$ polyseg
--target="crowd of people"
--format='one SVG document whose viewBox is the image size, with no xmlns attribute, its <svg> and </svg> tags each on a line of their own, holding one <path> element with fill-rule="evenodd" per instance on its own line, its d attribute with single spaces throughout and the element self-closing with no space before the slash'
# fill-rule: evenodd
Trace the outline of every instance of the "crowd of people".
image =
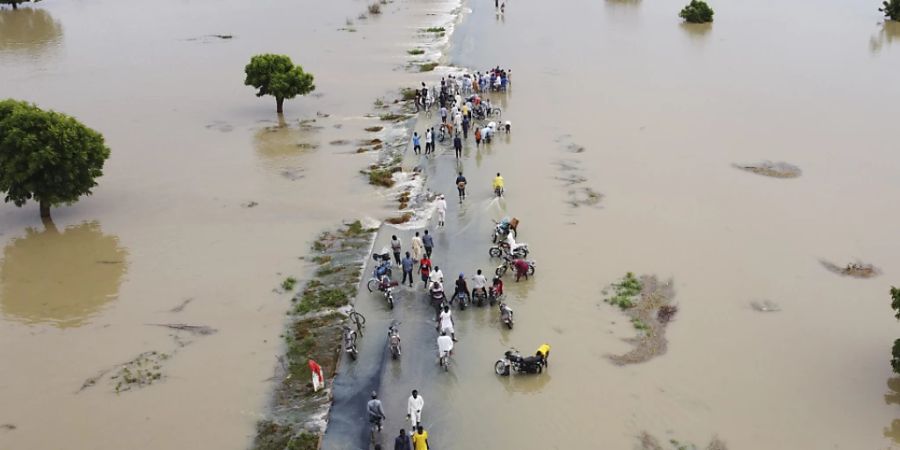
<svg viewBox="0 0 900 450">
<path fill-rule="evenodd" d="M 497 132 L 511 133 L 511 125 L 508 121 L 502 124 L 490 119 L 501 114 L 500 109 L 494 106 L 485 93 L 508 91 L 510 84 L 510 71 L 497 67 L 486 71 L 458 76 L 450 75 L 442 78 L 439 86 L 429 89 L 424 82 L 416 93 L 415 104 L 418 111 L 435 108 L 440 118 L 440 123 L 425 129 L 421 136 L 418 131 L 413 133 L 411 144 L 414 154 L 434 155 L 436 144 L 450 138 L 456 158 L 463 158 L 462 149 L 471 135 L 477 146 L 490 143 Z M 394 263 L 403 270 L 400 285 L 414 288 L 414 271 L 418 271 L 422 289 L 427 292 L 432 300 L 437 333 L 438 360 L 449 356 L 458 340 L 451 308 L 453 298 L 463 294 L 470 299 L 479 295 L 487 298 L 489 292 L 502 297 L 504 291 L 501 276 L 494 276 L 490 283 L 481 268 L 469 279 L 462 272 L 454 279 L 454 297 L 447 297 L 444 291 L 445 276 L 439 265 L 433 265 L 434 236 L 426 229 L 415 232 L 406 248 L 395 234 L 390 241 L 390 251 Z M 413 390 L 408 400 L 407 417 L 410 422 L 409 432 L 403 427 L 395 439 L 394 450 L 428 450 L 428 433 L 421 424 L 424 400 L 417 390 Z M 381 421 L 386 417 L 377 395 L 374 391 L 366 409 L 370 423 L 380 431 Z M 439 193 L 434 200 L 434 217 L 436 228 L 444 228 L 448 207 L 445 195 Z M 468 181 L 461 170 L 455 181 L 460 204 L 466 199 Z M 491 185 L 496 195 L 502 196 L 505 186 L 504 178 L 498 172 Z M 503 303 L 500 309 L 501 320 L 513 310 Z M 518 275 L 527 274 L 527 263 Z M 512 267 L 516 269 L 523 265 L 513 263 Z"/>
</svg>

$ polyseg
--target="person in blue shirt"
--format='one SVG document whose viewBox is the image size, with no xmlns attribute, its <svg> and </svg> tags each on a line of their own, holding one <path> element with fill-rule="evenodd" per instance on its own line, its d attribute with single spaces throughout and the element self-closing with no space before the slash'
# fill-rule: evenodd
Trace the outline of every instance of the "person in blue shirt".
<svg viewBox="0 0 900 450">
<path fill-rule="evenodd" d="M 414 262 L 411 257 L 410 252 L 406 252 L 405 257 L 401 262 L 402 269 L 403 273 L 401 284 L 406 284 L 408 279 L 409 288 L 413 286 L 413 278 L 412 273 Z"/>
<path fill-rule="evenodd" d="M 421 152 L 420 138 L 416 131 L 414 134 L 412 138 L 413 147 L 415 155 L 416 154 L 420 154 Z"/>
</svg>

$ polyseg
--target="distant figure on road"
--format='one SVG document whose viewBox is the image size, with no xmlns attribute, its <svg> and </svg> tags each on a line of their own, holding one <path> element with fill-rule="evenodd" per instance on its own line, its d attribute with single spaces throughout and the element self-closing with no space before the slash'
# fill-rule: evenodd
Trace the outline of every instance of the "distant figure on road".
<svg viewBox="0 0 900 450">
<path fill-rule="evenodd" d="M 394 258 L 395 262 L 399 267 L 401 264 L 401 257 L 400 259 L 401 251 L 401 243 L 396 235 L 392 235 L 391 246 L 392 251 Z"/>
<path fill-rule="evenodd" d="M 371 400 L 367 404 L 367 412 L 370 424 L 376 425 L 379 432 L 382 430 L 382 421 L 387 417 L 384 413 L 381 401 L 377 397 L 377 393 L 373 391 L 371 395 Z"/>
<path fill-rule="evenodd" d="M 411 257 L 410 252 L 406 252 L 405 257 L 401 262 L 403 274 L 401 284 L 406 284 L 408 279 L 409 288 L 413 286 L 413 277 L 412 273 L 413 269 L 414 261 Z"/>
<path fill-rule="evenodd" d="M 407 416 L 410 420 L 412 425 L 412 429 L 415 429 L 421 422 L 421 416 L 424 403 L 423 397 L 419 395 L 417 390 L 412 390 L 411 395 L 408 400 L 408 407 Z"/>
<path fill-rule="evenodd" d="M 424 230 L 423 243 L 425 250 L 426 255 L 429 259 L 431 257 L 433 246 L 434 246 L 433 237 L 429 234 L 428 230 Z"/>
<path fill-rule="evenodd" d="M 399 431 L 399 435 L 395 439 L 394 450 L 412 450 L 412 446 L 409 435 L 408 437 L 404 428 Z"/>
<path fill-rule="evenodd" d="M 424 246 L 421 238 L 419 232 L 416 232 L 414 237 L 411 239 L 412 255 L 413 259 L 418 262 L 424 255 Z"/>
<path fill-rule="evenodd" d="M 445 221 L 447 206 L 446 200 L 445 200 L 443 195 L 439 195 L 436 201 L 436 211 L 438 215 L 438 226 L 442 228 L 445 224 Z"/>
<path fill-rule="evenodd" d="M 429 450 L 428 438 L 428 434 L 420 424 L 417 428 L 417 432 L 413 434 L 412 441 L 415 450 Z"/>
</svg>

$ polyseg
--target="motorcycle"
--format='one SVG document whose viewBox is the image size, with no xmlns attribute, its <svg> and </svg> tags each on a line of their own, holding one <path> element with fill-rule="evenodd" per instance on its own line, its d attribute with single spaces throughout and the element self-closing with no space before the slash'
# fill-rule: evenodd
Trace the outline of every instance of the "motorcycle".
<svg viewBox="0 0 900 450">
<path fill-rule="evenodd" d="M 499 222 L 495 222 L 495 229 L 492 236 L 492 243 L 504 242 L 509 234 L 512 233 L 513 237 L 517 239 L 517 228 L 518 220 L 514 218 L 511 221 L 505 218 Z"/>
<path fill-rule="evenodd" d="M 498 289 L 493 286 L 489 288 L 488 293 L 488 297 L 490 305 L 490 306 L 494 306 L 496 302 L 502 298 L 503 294 L 498 292 Z"/>
<path fill-rule="evenodd" d="M 512 259 L 506 257 L 501 264 L 495 269 L 495 276 L 501 277 L 511 268 L 512 264 Z M 529 267 L 527 273 L 528 276 L 533 276 L 535 272 L 536 261 L 532 260 L 525 260 Z"/>
<path fill-rule="evenodd" d="M 485 293 L 485 290 L 479 289 L 475 289 L 473 293 L 473 302 L 479 307 L 484 305 L 484 302 L 490 295 Z"/>
<path fill-rule="evenodd" d="M 510 376 L 511 370 L 517 373 L 522 373 L 537 374 L 541 373 L 545 365 L 545 358 L 542 356 L 530 356 L 524 357 L 514 348 L 505 352 L 503 359 L 498 360 L 495 364 L 495 373 L 500 376 Z"/>
<path fill-rule="evenodd" d="M 344 346 L 345 352 L 349 355 L 352 360 L 356 360 L 358 353 L 357 347 L 356 343 L 357 337 L 356 331 L 352 330 L 349 326 L 344 326 L 343 331 Z"/>
<path fill-rule="evenodd" d="M 390 309 L 393 309 L 394 305 L 394 301 L 391 284 L 390 284 L 385 288 L 384 292 L 384 296 L 387 303 Z"/>
<path fill-rule="evenodd" d="M 469 301 L 469 293 L 462 291 L 455 293 L 454 300 L 458 303 L 461 310 L 465 310 L 467 308 Z M 452 303 L 454 301 L 451 301 L 451 305 Z"/>
<path fill-rule="evenodd" d="M 498 197 L 502 197 L 504 192 L 503 188 L 499 187 L 496 187 L 494 190 L 495 196 Z M 485 141 L 485 142 L 490 143 L 490 138 L 486 138 Z"/>
<path fill-rule="evenodd" d="M 389 348 L 393 359 L 398 359 L 401 354 L 401 347 L 400 343 L 401 341 L 397 324 L 392 324 L 388 330 L 388 338 Z"/>
<path fill-rule="evenodd" d="M 528 244 L 524 243 L 517 243 L 514 248 L 510 249 L 509 243 L 503 241 L 498 244 L 491 246 L 489 250 L 489 255 L 492 257 L 497 257 L 510 256 L 515 259 L 526 258 L 529 253 Z"/>
<path fill-rule="evenodd" d="M 507 325 L 508 329 L 512 329 L 514 321 L 513 316 L 513 309 L 509 308 L 507 304 L 501 302 L 499 306 L 500 312 L 500 319 L 502 324 Z"/>
</svg>

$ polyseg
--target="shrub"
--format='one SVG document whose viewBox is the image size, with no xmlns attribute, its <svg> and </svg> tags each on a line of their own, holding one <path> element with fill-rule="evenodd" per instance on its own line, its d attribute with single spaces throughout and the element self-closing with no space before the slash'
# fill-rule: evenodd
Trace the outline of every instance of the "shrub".
<svg viewBox="0 0 900 450">
<path fill-rule="evenodd" d="M 896 21 L 900 21 L 900 0 L 884 0 L 883 3 L 883 7 L 878 10 L 883 12 L 888 19 Z"/>
<path fill-rule="evenodd" d="M 407 51 L 408 54 L 411 55 L 421 55 L 425 53 L 425 50 L 416 48 L 418 49 L 412 49 Z"/>
<path fill-rule="evenodd" d="M 892 356 L 891 365 L 895 373 L 900 373 L 900 339 L 896 339 L 892 349 Z M 900 289 L 892 286 L 890 292 L 892 299 L 892 308 L 895 312 L 895 318 L 900 319 Z"/>
<path fill-rule="evenodd" d="M 438 63 L 434 62 L 429 62 L 431 63 L 426 63 L 421 65 L 420 68 L 420 72 L 429 72 L 434 70 L 438 65 Z"/>
<path fill-rule="evenodd" d="M 679 16 L 689 23 L 703 23 L 712 22 L 714 13 L 711 7 L 705 2 L 701 0 L 691 0 L 691 2 L 680 11 Z"/>
<path fill-rule="evenodd" d="M 381 9 L 379 4 L 377 3 L 373 3 L 368 6 L 368 12 L 371 14 L 376 15 L 381 13 Z"/>
</svg>

